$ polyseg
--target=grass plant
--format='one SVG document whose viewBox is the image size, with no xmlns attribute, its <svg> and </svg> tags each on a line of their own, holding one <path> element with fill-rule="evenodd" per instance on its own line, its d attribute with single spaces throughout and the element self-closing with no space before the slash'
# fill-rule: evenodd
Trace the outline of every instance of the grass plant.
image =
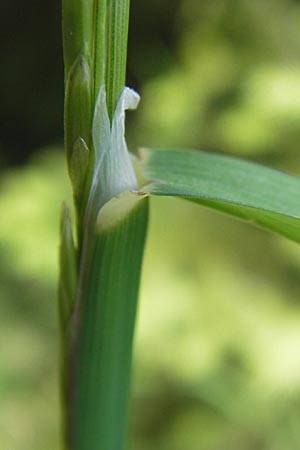
<svg viewBox="0 0 300 450">
<path fill-rule="evenodd" d="M 66 450 L 125 450 L 126 440 L 132 346 L 140 275 L 148 221 L 149 198 L 156 195 L 180 197 L 248 221 L 299 242 L 300 238 L 300 179 L 263 166 L 220 155 L 185 149 L 141 149 L 136 157 L 128 152 L 125 140 L 125 110 L 136 108 L 139 101 L 138 94 L 125 86 L 127 40 L 129 13 L 129 0 L 63 0 L 63 28 L 65 75 L 65 145 L 68 168 L 74 195 L 75 223 L 67 206 L 63 207 L 61 226 L 59 305 L 62 343 L 61 360 L 62 396 L 64 424 L 64 444 Z"/>
</svg>

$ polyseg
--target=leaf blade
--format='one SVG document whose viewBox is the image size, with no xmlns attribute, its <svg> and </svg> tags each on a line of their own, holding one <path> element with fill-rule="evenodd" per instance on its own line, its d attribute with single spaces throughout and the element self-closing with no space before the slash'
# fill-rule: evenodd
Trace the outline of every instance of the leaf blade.
<svg viewBox="0 0 300 450">
<path fill-rule="evenodd" d="M 153 195 L 181 197 L 254 223 L 262 227 L 276 232 L 300 243 L 300 178 L 266 167 L 253 163 L 222 155 L 192 150 L 176 150 L 142 149 L 140 153 L 140 160 L 138 164 L 138 169 L 146 185 L 142 188 L 145 192 Z"/>
</svg>

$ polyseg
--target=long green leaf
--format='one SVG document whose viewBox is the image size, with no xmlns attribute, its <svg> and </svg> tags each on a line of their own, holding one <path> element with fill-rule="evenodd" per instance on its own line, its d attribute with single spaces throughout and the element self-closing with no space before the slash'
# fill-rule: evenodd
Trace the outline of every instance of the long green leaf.
<svg viewBox="0 0 300 450">
<path fill-rule="evenodd" d="M 143 191 L 153 195 L 182 197 L 251 222 L 285 236 L 300 243 L 300 178 L 263 166 L 231 157 L 199 151 L 189 150 L 176 150 L 142 149 L 137 167 L 140 176 L 143 180 Z"/>
</svg>

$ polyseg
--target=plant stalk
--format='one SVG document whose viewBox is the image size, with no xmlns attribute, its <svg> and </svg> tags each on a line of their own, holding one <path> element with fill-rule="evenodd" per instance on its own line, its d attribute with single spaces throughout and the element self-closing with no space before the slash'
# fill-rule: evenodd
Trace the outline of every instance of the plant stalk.
<svg viewBox="0 0 300 450">
<path fill-rule="evenodd" d="M 62 395 L 64 404 L 65 450 L 124 450 L 126 441 L 132 345 L 140 274 L 148 220 L 148 199 L 137 196 L 133 206 L 124 209 L 124 198 L 115 197 L 98 210 L 89 194 L 97 180 L 94 175 L 101 145 L 92 133 L 93 118 L 100 89 L 104 84 L 106 95 L 106 107 L 111 127 L 119 98 L 125 83 L 129 10 L 129 0 L 63 0 L 63 33 L 66 89 L 65 112 L 65 142 L 68 166 L 73 188 L 76 213 L 76 249 L 73 241 L 69 214 L 64 213 L 62 224 L 61 269 L 59 290 L 62 334 Z M 109 203 L 113 202 L 114 220 L 110 220 Z M 98 110 L 100 136 L 104 126 Z M 123 142 L 121 136 L 113 142 Z M 122 212 L 120 219 L 118 207 Z M 112 192 L 117 189 L 112 186 Z"/>
</svg>

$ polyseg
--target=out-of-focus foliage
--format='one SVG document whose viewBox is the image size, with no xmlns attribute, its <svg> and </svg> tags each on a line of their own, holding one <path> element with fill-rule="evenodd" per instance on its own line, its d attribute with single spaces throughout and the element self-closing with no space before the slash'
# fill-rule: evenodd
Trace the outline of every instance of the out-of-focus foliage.
<svg viewBox="0 0 300 450">
<path fill-rule="evenodd" d="M 58 332 L 56 312 L 56 286 L 59 216 L 62 198 L 68 194 L 63 157 L 53 148 L 48 148 L 26 168 L 13 170 L 3 175 L 1 181 L 0 208 L 3 217 L 0 223 L 1 248 L 0 259 L 0 278 L 1 282 L 0 305 L 1 324 L 0 329 L 1 354 L 0 361 L 0 441 L 3 448 L 28 450 L 51 449 L 58 447 L 54 443 L 57 436 L 59 422 L 58 401 Z"/>
<path fill-rule="evenodd" d="M 0 108 L 0 165 L 14 164 L 24 162 L 30 154 L 41 146 L 51 144 L 62 136 L 63 124 L 63 66 L 61 38 L 61 1 L 44 0 L 40 2 L 36 0 L 14 0 L 1 3 L 1 34 L 0 45 L 1 61 Z"/>
<path fill-rule="evenodd" d="M 300 333 L 300 309 L 298 301 L 299 262 L 290 255 L 297 247 L 280 239 L 221 216 L 175 200 L 167 203 L 162 198 L 154 207 L 146 257 L 136 352 L 137 356 L 136 379 L 136 414 L 135 424 L 137 428 L 144 426 L 154 443 L 144 448 L 207 449 L 296 449 L 300 439 L 299 431 L 300 359 L 299 355 Z M 163 212 L 167 219 L 161 220 Z M 145 425 L 144 413 L 148 420 Z M 160 424 L 165 420 L 165 428 Z"/>
<path fill-rule="evenodd" d="M 285 240 L 183 201 L 156 199 L 152 204 L 152 213 L 143 276 L 135 355 L 131 431 L 129 448 L 135 450 L 298 450 L 300 441 L 300 311 L 299 295 L 300 279 L 299 247 Z M 297 0 L 211 0 L 207 1 L 181 0 L 164 2 L 132 2 L 132 30 L 141 31 L 151 24 L 164 24 L 172 39 L 165 35 L 162 42 L 155 36 L 136 35 L 136 54 L 132 35 L 129 70 L 130 76 L 140 86 L 141 106 L 128 120 L 129 146 L 186 146 L 246 156 L 300 174 L 300 67 L 299 63 L 300 35 L 299 29 L 300 5 Z M 50 450 L 58 448 L 59 415 L 58 410 L 58 328 L 56 322 L 56 286 L 59 215 L 61 200 L 70 198 L 62 153 L 48 148 L 26 166 L 3 173 L 0 187 L 1 235 L 0 274 L 1 283 L 0 304 L 0 448 L 17 450 Z"/>
<path fill-rule="evenodd" d="M 300 102 L 295 99 L 300 99 L 300 67 L 298 55 L 300 46 L 300 36 L 297 25 L 300 19 L 300 5 L 297 1 L 267 0 L 242 0 L 238 2 L 227 0 L 215 0 L 204 2 L 192 0 L 182 0 L 177 20 L 178 45 L 167 70 L 160 72 L 143 87 L 139 126 L 135 134 L 138 143 L 146 141 L 148 146 L 185 146 L 222 151 L 266 161 L 275 161 L 278 166 L 287 167 L 290 161 L 300 161 L 298 145 L 300 137 Z"/>
</svg>

